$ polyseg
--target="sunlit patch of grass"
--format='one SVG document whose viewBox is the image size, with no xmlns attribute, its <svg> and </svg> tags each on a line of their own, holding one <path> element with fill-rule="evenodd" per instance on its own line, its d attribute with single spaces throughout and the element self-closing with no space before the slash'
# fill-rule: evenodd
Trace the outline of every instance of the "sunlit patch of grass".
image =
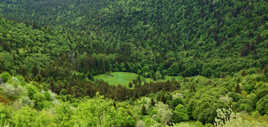
<svg viewBox="0 0 268 127">
<path fill-rule="evenodd" d="M 94 77 L 95 80 L 102 80 L 110 84 L 111 85 L 121 85 L 126 87 L 130 87 L 127 85 L 134 80 L 137 79 L 138 75 L 134 73 L 124 72 L 111 72 L 113 73 L 108 73 L 95 76 Z"/>
<path fill-rule="evenodd" d="M 138 74 L 134 73 L 126 72 L 110 72 L 112 73 L 108 73 L 94 76 L 94 80 L 104 80 L 102 81 L 106 82 L 111 85 L 123 85 L 121 86 L 129 87 L 129 83 L 138 78 Z M 141 76 L 141 82 L 159 82 L 171 80 L 182 80 L 183 78 L 179 76 L 166 76 L 164 77 L 166 78 L 155 81 L 153 79 L 149 78 L 145 78 Z"/>
</svg>

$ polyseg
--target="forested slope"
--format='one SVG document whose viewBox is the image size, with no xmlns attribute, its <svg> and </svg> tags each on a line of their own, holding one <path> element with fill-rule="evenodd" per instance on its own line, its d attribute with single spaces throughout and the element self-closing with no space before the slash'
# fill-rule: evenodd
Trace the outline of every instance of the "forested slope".
<svg viewBox="0 0 268 127">
<path fill-rule="evenodd" d="M 171 126 L 210 127 L 250 126 L 263 127 L 267 126 L 268 102 L 268 18 L 268 2 L 263 0 L 134 0 L 13 0 L 1 0 L 0 5 L 0 126 L 21 127 L 41 127 L 45 126 L 54 127 L 70 127 L 79 126 L 84 127 L 93 126 L 110 127 L 114 126 L 119 127 Z M 118 86 L 117 82 L 125 84 Z"/>
<path fill-rule="evenodd" d="M 160 0 L 138 1 L 129 0 L 109 1 L 103 1 L 93 2 L 89 0 L 82 0 L 80 1 L 57 1 L 56 3 L 52 1 L 2 1 L 1 4 L 2 15 L 14 20 L 21 21 L 21 19 L 35 28 L 39 26 L 53 26 L 61 24 L 64 28 L 53 30 L 58 34 L 55 36 L 63 36 L 61 42 L 66 44 L 66 51 L 74 50 L 68 56 L 73 58 L 74 71 L 80 72 L 84 74 L 94 75 L 110 71 L 121 71 L 134 72 L 147 77 L 158 77 L 157 73 L 164 75 L 176 75 L 191 76 L 195 75 L 214 76 L 218 77 L 221 76 L 231 74 L 245 68 L 256 67 L 264 68 L 267 63 L 268 50 L 267 33 L 267 2 L 263 0 L 254 1 L 232 0 L 220 0 L 216 1 L 202 0 Z M 55 48 L 61 46 L 61 44 L 53 44 Z"/>
<path fill-rule="evenodd" d="M 100 89 L 98 93 L 105 94 L 105 97 L 97 93 L 95 97 L 87 97 L 79 98 L 68 95 L 59 95 L 55 94 L 45 87 L 49 84 L 34 82 L 26 82 L 22 76 L 12 76 L 5 72 L 0 74 L 1 81 L 0 86 L 0 126 L 19 127 L 63 127 L 74 127 L 78 126 L 85 127 L 94 127 L 98 126 L 105 127 L 110 127 L 114 126 L 121 127 L 164 127 L 183 127 L 187 126 L 192 127 L 230 127 L 235 126 L 246 127 L 250 126 L 255 127 L 267 127 L 268 102 L 267 98 L 268 88 L 268 72 L 262 73 L 258 68 L 253 68 L 248 70 L 244 70 L 231 76 L 227 76 L 224 78 L 209 78 L 198 76 L 183 79 L 178 82 L 158 83 L 143 86 L 148 86 L 150 87 L 139 88 L 134 93 L 138 96 L 144 92 L 148 92 L 149 88 L 158 89 L 159 87 L 162 91 L 149 94 L 145 97 L 133 98 L 129 95 L 133 92 L 129 91 L 125 92 L 116 88 L 104 89 Z M 114 91 L 121 97 L 127 97 L 126 101 L 118 101 L 111 99 L 114 94 L 109 91 Z M 164 86 L 176 86 L 170 89 L 178 89 L 172 92 L 167 92 L 163 89 L 169 89 Z M 88 87 L 76 86 L 83 90 L 93 89 Z M 77 91 L 77 94 L 83 94 L 83 91 Z"/>
</svg>

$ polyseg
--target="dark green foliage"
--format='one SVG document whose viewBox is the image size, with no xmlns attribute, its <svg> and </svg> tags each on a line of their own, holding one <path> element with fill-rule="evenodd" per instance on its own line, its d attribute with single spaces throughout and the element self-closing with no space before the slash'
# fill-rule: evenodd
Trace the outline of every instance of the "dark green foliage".
<svg viewBox="0 0 268 127">
<path fill-rule="evenodd" d="M 166 103 L 168 101 L 172 99 L 172 96 L 167 92 L 173 91 L 178 89 L 177 85 L 168 81 L 166 82 L 146 83 L 142 85 L 140 85 L 134 84 L 135 88 L 130 89 L 122 86 L 112 86 L 102 81 L 95 82 L 79 81 L 74 81 L 64 84 L 52 85 L 51 87 L 52 91 L 63 95 L 70 94 L 76 97 L 88 96 L 92 97 L 96 95 L 97 91 L 98 92 L 106 97 L 112 98 L 116 100 L 124 100 L 129 99 L 131 98 L 136 99 L 140 97 L 145 96 L 151 93 L 155 93 L 159 91 L 162 91 L 158 95 L 158 101 L 162 101 Z"/>
<path fill-rule="evenodd" d="M 267 77 L 268 75 L 268 65 L 266 65 L 264 69 L 264 73 Z M 267 44 L 268 44 L 268 43 L 267 42 Z"/>
<path fill-rule="evenodd" d="M 182 104 L 183 106 L 184 103 L 182 98 L 177 98 L 175 99 L 174 99 L 170 101 L 169 100 L 169 104 L 173 110 L 174 109 L 175 109 L 177 105 Z"/>
<path fill-rule="evenodd" d="M 268 114 L 268 95 L 266 94 L 267 95 L 263 97 L 257 102 L 256 106 L 257 112 L 258 110 L 260 114 L 265 115 L 263 114 Z"/>
<path fill-rule="evenodd" d="M 256 99 L 258 100 L 265 96 L 266 95 L 268 95 L 268 88 L 259 88 L 256 93 Z"/>
<path fill-rule="evenodd" d="M 143 105 L 141 109 L 141 114 L 143 115 L 147 115 L 147 110 L 145 106 Z"/>
<path fill-rule="evenodd" d="M 172 100 L 172 97 L 168 92 L 162 91 L 158 93 L 157 96 L 157 101 L 161 101 L 165 104 L 168 102 Z"/>
<path fill-rule="evenodd" d="M 131 87 L 132 89 L 133 85 L 130 81 L 129 86 L 130 89 Z"/>
<path fill-rule="evenodd" d="M 245 84 L 244 87 L 244 88 L 247 93 L 251 93 L 254 89 L 254 84 L 250 82 L 250 83 Z"/>
<path fill-rule="evenodd" d="M 153 99 L 151 99 L 151 106 L 155 106 L 155 100 Z"/>
<path fill-rule="evenodd" d="M 219 77 L 223 74 L 228 75 L 246 68 L 265 66 L 268 62 L 267 57 L 268 53 L 265 47 L 267 38 L 265 28 L 265 8 L 268 2 L 262 1 L 253 2 L 247 1 L 238 1 L 227 0 L 207 3 L 199 0 L 177 1 L 169 1 L 153 0 L 141 1 L 87 0 L 75 1 L 69 0 L 63 1 L 51 1 L 45 0 L 41 2 L 33 0 L 23 1 L 15 1 L 11 2 L 4 0 L 0 2 L 1 6 L 1 14 L 14 22 L 1 19 L 1 36 L 0 71 L 6 71 L 15 72 L 21 74 L 29 79 L 39 80 L 43 81 L 49 78 L 59 80 L 72 78 L 72 71 L 81 73 L 80 79 L 88 76 L 113 71 L 121 71 L 134 72 L 155 79 L 160 79 L 166 75 L 176 75 L 191 76 L 198 75 Z M 27 25 L 14 23 L 24 21 Z"/>
<path fill-rule="evenodd" d="M 235 90 L 236 93 L 241 93 L 242 89 L 241 91 L 241 86 L 238 84 L 237 83 Z"/>
</svg>

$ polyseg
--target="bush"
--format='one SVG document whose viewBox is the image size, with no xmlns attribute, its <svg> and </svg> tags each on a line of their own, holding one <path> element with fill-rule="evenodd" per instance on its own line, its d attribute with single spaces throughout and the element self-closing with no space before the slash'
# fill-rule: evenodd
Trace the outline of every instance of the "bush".
<svg viewBox="0 0 268 127">
<path fill-rule="evenodd" d="M 252 120 L 249 120 L 247 117 L 249 116 L 245 115 L 244 113 L 242 118 L 242 114 L 237 114 L 239 115 L 235 115 L 235 117 L 233 117 L 227 121 L 223 124 L 217 125 L 214 127 L 265 127 L 268 125 L 264 122 Z"/>
<path fill-rule="evenodd" d="M 169 121 L 170 123 L 170 121 L 172 117 L 172 112 L 169 108 L 168 105 L 162 103 L 162 102 L 158 102 L 160 103 L 157 103 L 155 107 L 153 109 L 154 114 L 155 112 L 155 116 L 153 116 L 154 119 L 162 124 L 167 124 Z"/>
<path fill-rule="evenodd" d="M 185 104 L 183 103 L 183 99 L 181 98 L 176 98 L 176 99 L 169 101 L 169 105 L 170 105 L 172 109 L 175 109 L 177 105 L 181 104 Z"/>
<path fill-rule="evenodd" d="M 0 87 L 1 89 L 2 87 L 2 91 L 0 93 L 4 95 L 9 98 L 9 99 L 14 100 L 18 99 L 20 96 L 24 94 L 24 92 L 25 92 L 23 87 L 19 86 L 15 87 L 14 85 L 7 83 L 3 85 Z"/>
<path fill-rule="evenodd" d="M 3 127 L 4 127 L 6 123 L 7 123 L 9 118 L 10 118 L 11 114 L 10 115 L 11 111 L 12 110 L 8 110 L 10 109 L 0 103 L 0 126 Z"/>
<path fill-rule="evenodd" d="M 23 87 L 26 83 L 26 82 L 23 76 L 19 75 L 15 77 L 17 78 L 16 79 L 20 81 L 21 85 L 23 85 Z"/>
<path fill-rule="evenodd" d="M 26 84 L 26 88 L 28 91 L 28 97 L 32 100 L 34 101 L 34 107 L 39 110 L 43 109 L 44 108 L 49 108 L 52 104 L 52 97 L 50 93 L 48 92 L 44 92 L 39 89 L 33 85 L 32 84 L 28 84 L 27 86 Z"/>
<path fill-rule="evenodd" d="M 240 94 L 233 92 L 231 92 L 227 95 L 232 98 L 233 101 L 238 102 L 241 98 L 242 100 L 242 96 Z"/>
<path fill-rule="evenodd" d="M 189 116 L 188 113 L 187 108 L 180 104 L 178 105 L 177 105 L 173 113 L 172 120 L 173 122 L 178 123 L 180 122 L 189 120 Z"/>
<path fill-rule="evenodd" d="M 56 126 L 53 120 L 54 120 L 52 115 L 44 111 L 39 112 L 29 107 L 24 107 L 22 108 L 13 114 L 12 119 L 12 125 L 20 127 L 50 127 L 54 127 Z"/>
<path fill-rule="evenodd" d="M 268 95 L 268 88 L 262 88 L 264 89 L 260 88 L 259 88 L 256 93 L 256 97 L 257 95 L 256 99 L 258 100 L 265 96 L 266 95 Z"/>
<path fill-rule="evenodd" d="M 200 121 L 204 123 L 212 123 L 217 115 L 217 114 L 216 110 L 220 108 L 226 108 L 227 106 L 226 104 L 220 101 L 220 100 L 213 96 L 205 96 L 198 100 L 196 100 L 192 103 L 195 103 L 192 108 L 192 117 L 196 120 Z"/>
<path fill-rule="evenodd" d="M 238 111 L 245 111 L 249 112 L 253 111 L 254 107 L 253 109 L 253 105 L 254 105 L 252 101 L 248 99 L 242 99 L 238 102 L 239 104 Z"/>
<path fill-rule="evenodd" d="M 257 112 L 258 110 L 261 115 L 267 114 L 268 116 L 268 95 L 267 95 L 263 97 L 257 102 L 256 106 Z"/>
<path fill-rule="evenodd" d="M 11 75 L 7 72 L 2 72 L 4 73 L 0 74 L 0 77 L 5 84 L 11 77 Z"/>
</svg>

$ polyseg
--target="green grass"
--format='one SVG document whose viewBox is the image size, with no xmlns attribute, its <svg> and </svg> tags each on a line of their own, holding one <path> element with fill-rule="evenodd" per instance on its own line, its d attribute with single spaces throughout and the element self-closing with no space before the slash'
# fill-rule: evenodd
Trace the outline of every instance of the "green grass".
<svg viewBox="0 0 268 127">
<path fill-rule="evenodd" d="M 94 75 L 94 80 L 102 80 L 110 84 L 111 85 L 121 85 L 127 87 L 128 87 L 128 84 L 132 81 L 136 79 L 137 79 L 138 75 L 136 73 L 122 72 L 111 72 L 113 73 L 108 73 L 95 76 Z"/>
<path fill-rule="evenodd" d="M 139 74 L 127 72 L 110 72 L 112 73 L 108 73 L 94 76 L 94 80 L 102 80 L 106 82 L 110 85 L 121 85 L 126 87 L 130 87 L 127 85 L 134 80 L 137 79 L 138 75 Z M 182 80 L 183 78 L 179 76 L 166 76 L 165 78 L 160 80 L 154 81 L 153 79 L 149 78 L 143 78 L 142 76 L 142 81 L 145 82 L 158 82 L 171 80 L 173 79 L 178 80 Z"/>
</svg>

